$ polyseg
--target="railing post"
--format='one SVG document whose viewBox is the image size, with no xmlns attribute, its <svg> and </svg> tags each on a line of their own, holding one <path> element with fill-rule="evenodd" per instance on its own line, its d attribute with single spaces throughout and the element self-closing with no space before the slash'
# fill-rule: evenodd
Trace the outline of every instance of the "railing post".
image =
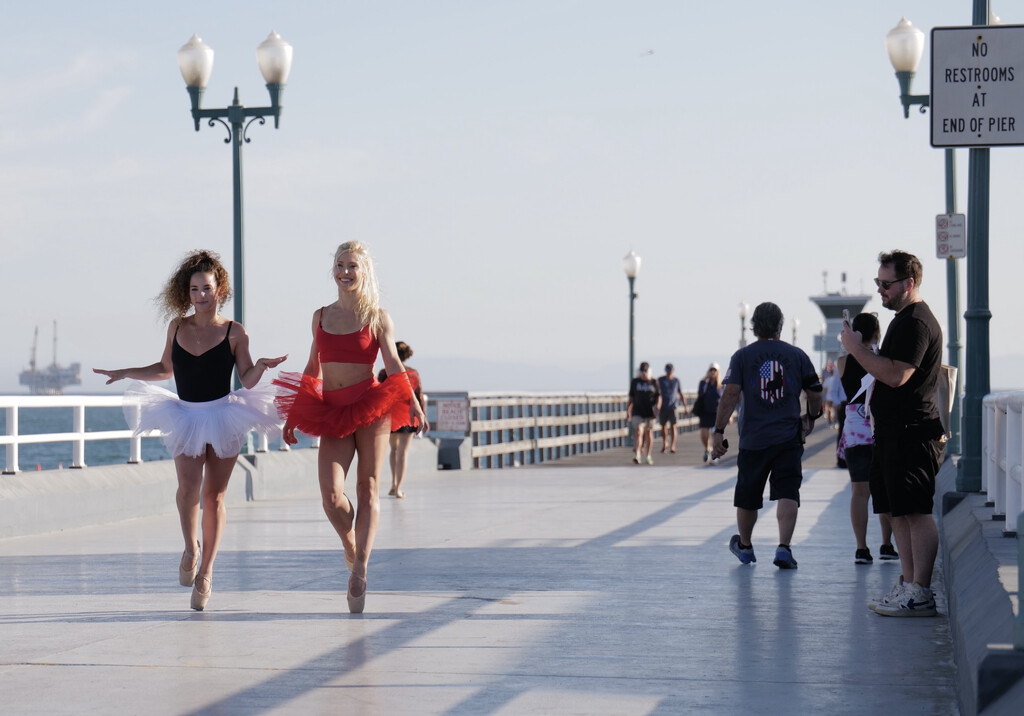
<svg viewBox="0 0 1024 716">
<path fill-rule="evenodd" d="M 1007 515 L 1006 509 L 1005 492 L 1007 476 L 1006 463 L 1006 443 L 1007 431 L 1005 405 L 1001 397 L 992 400 L 994 411 L 993 432 L 987 443 L 992 453 L 993 464 L 990 476 L 993 480 L 989 487 L 988 500 L 993 503 L 994 509 L 993 519 L 1005 519 Z"/>
<path fill-rule="evenodd" d="M 76 439 L 73 443 L 72 469 L 80 469 L 85 467 L 85 404 L 73 405 L 73 431 L 76 435 Z"/>
<path fill-rule="evenodd" d="M 1017 549 L 1018 583 L 1018 588 L 1017 592 L 1018 596 L 1024 593 L 1024 510 L 1018 515 L 1017 522 L 1017 533 L 1016 537 Z M 1024 651 L 1024 610 L 1018 607 L 1017 614 L 1014 621 L 1013 638 L 1013 645 L 1015 650 Z"/>
<path fill-rule="evenodd" d="M 142 453 L 142 437 L 133 435 L 129 440 L 129 457 L 128 464 L 140 464 L 143 462 Z M 129 421 L 129 428 L 133 425 L 138 425 L 140 408 L 139 404 L 129 404 L 124 407 L 128 412 L 131 419 Z"/>
<path fill-rule="evenodd" d="M 1024 507 L 1022 500 L 1022 448 L 1022 429 L 1021 394 L 1015 393 L 1012 398 L 1008 394 L 1004 402 L 1006 409 L 1005 456 L 1004 510 L 1007 520 L 1004 524 L 1004 536 L 1010 536 L 1016 526 L 1013 521 L 1013 516 L 1019 514 Z"/>
<path fill-rule="evenodd" d="M 992 491 L 992 482 L 994 478 L 994 466 L 996 458 L 993 448 L 995 425 L 995 414 L 994 395 L 989 395 L 982 401 L 982 423 L 983 429 L 982 440 L 981 491 L 990 495 Z"/>
<path fill-rule="evenodd" d="M 6 451 L 5 468 L 2 474 L 15 474 L 19 471 L 18 462 L 18 452 L 19 446 L 17 440 L 19 433 L 19 428 L 18 424 L 19 416 L 17 406 L 11 406 L 6 408 L 6 434 L 16 439 L 11 444 L 6 446 Z"/>
</svg>

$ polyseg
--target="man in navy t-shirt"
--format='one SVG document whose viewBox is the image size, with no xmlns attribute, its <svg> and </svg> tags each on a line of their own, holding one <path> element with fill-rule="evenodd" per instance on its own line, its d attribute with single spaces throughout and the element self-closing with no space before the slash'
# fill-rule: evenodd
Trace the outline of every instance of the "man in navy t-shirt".
<svg viewBox="0 0 1024 716">
<path fill-rule="evenodd" d="M 822 384 L 808 356 L 800 349 L 780 340 L 784 316 L 777 305 L 766 301 L 757 306 L 752 317 L 752 328 L 757 340 L 733 354 L 724 381 L 724 391 L 719 405 L 714 433 L 713 456 L 717 459 L 727 452 L 724 436 L 725 428 L 741 397 L 743 401 L 743 421 L 737 460 L 738 475 L 734 498 L 739 533 L 731 538 L 730 549 L 743 564 L 756 562 L 751 541 L 752 531 L 763 503 L 764 487 L 770 481 L 770 500 L 777 501 L 779 543 L 773 563 L 784 570 L 798 567 L 790 547 L 799 507 L 804 439 L 822 412 Z M 806 394 L 807 414 L 801 417 L 801 393 Z"/>
<path fill-rule="evenodd" d="M 665 374 L 657 379 L 661 398 L 661 406 L 658 417 L 658 421 L 662 427 L 663 445 L 661 452 L 665 453 L 668 449 L 671 453 L 676 453 L 677 432 L 676 425 L 677 421 L 676 412 L 681 403 L 684 413 L 688 408 L 679 380 L 674 376 L 674 365 L 668 362 L 665 366 Z"/>
</svg>

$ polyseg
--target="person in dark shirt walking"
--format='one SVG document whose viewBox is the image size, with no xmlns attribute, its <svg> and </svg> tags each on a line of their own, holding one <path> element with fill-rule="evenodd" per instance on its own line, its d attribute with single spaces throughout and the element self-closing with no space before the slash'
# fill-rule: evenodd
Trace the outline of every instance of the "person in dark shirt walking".
<svg viewBox="0 0 1024 716">
<path fill-rule="evenodd" d="M 737 460 L 738 473 L 734 499 L 737 515 L 738 533 L 730 540 L 730 551 L 744 564 L 756 563 L 752 542 L 752 532 L 762 505 L 765 485 L 770 481 L 770 500 L 777 502 L 779 542 L 773 563 L 781 569 L 795 569 L 797 565 L 790 544 L 795 528 L 800 500 L 804 438 L 812 431 L 816 419 L 822 415 L 822 386 L 810 359 L 802 350 L 780 340 L 784 316 L 777 305 L 766 302 L 757 306 L 752 316 L 752 328 L 757 340 L 734 353 L 724 380 L 725 388 L 719 405 L 714 432 L 713 456 L 718 459 L 728 451 L 724 435 L 730 416 L 742 396 L 744 413 Z M 801 392 L 806 396 L 807 413 L 801 417 Z"/>
<path fill-rule="evenodd" d="M 684 411 L 687 412 L 687 404 L 679 381 L 674 375 L 674 364 L 668 363 L 665 367 L 665 375 L 658 378 L 658 384 L 661 397 L 661 406 L 659 411 L 658 420 L 662 428 L 663 446 L 661 452 L 676 453 L 677 432 L 676 427 L 677 419 L 676 414 L 677 408 L 681 405 Z"/>
<path fill-rule="evenodd" d="M 640 464 L 642 459 L 649 465 L 653 464 L 652 455 L 654 422 L 661 405 L 661 398 L 658 382 L 651 377 L 649 363 L 643 362 L 639 366 L 638 376 L 631 381 L 628 397 L 626 416 L 630 424 L 633 435 L 635 455 L 632 462 Z M 646 456 L 641 455 L 646 451 Z"/>
</svg>

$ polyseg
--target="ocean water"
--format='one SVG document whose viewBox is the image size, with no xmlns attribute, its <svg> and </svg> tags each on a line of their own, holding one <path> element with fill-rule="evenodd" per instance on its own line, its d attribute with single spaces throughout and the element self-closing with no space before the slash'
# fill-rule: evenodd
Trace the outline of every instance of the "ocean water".
<svg viewBox="0 0 1024 716">
<path fill-rule="evenodd" d="M 20 471 L 67 469 L 72 465 L 73 445 L 71 442 L 20 444 L 18 462 Z M 19 413 L 19 434 L 67 433 L 73 430 L 73 409 L 69 407 L 54 408 L 20 408 Z M 86 441 L 85 446 L 85 466 L 96 466 L 128 463 L 129 454 L 129 439 Z M 128 426 L 120 407 L 86 407 L 85 412 L 85 432 L 95 432 L 127 430 Z M 144 462 L 171 459 L 160 438 L 142 438 L 142 458 Z M 6 413 L 0 410 L 0 434 L 7 434 Z M 310 447 L 311 439 L 300 435 L 297 447 Z M 6 446 L 0 446 L 0 469 L 6 464 Z M 281 445 L 280 440 L 271 440 L 270 449 L 276 449 Z"/>
</svg>

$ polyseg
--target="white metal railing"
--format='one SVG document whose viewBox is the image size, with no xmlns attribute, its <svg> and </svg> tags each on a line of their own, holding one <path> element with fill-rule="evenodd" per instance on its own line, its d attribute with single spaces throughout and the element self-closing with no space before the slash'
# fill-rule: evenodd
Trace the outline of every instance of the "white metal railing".
<svg viewBox="0 0 1024 716">
<path fill-rule="evenodd" d="M 473 468 L 497 468 L 539 463 L 624 445 L 631 429 L 625 415 L 628 399 L 626 393 L 468 393 Z M 698 424 L 697 417 L 679 416 L 676 429 L 693 430 Z M 687 394 L 687 403 L 691 405 L 694 395 Z M 662 429 L 657 425 L 656 433 Z"/>
<path fill-rule="evenodd" d="M 1021 415 L 1024 410 L 1024 391 L 1006 391 L 987 395 L 983 400 L 983 421 L 982 490 L 986 492 L 994 510 L 993 517 L 1004 520 L 1004 536 L 1016 536 L 1018 561 L 1018 594 L 1024 593 L 1024 488 L 1024 422 Z M 1015 650 L 1024 650 L 1024 609 L 1018 608 L 1014 623 L 1013 644 Z"/>
<path fill-rule="evenodd" d="M 1021 486 L 1024 473 L 1024 423 L 1021 418 L 1024 407 L 1024 391 L 1008 391 L 989 394 L 983 399 L 982 472 L 982 490 L 986 492 L 994 507 L 994 517 L 1006 519 L 1005 532 L 1011 536 L 1016 530 L 1017 517 L 1024 511 L 1024 491 Z"/>
<path fill-rule="evenodd" d="M 159 431 L 152 431 L 136 438 L 130 429 L 107 431 L 86 431 L 86 408 L 109 407 L 122 408 L 123 398 L 119 395 L 100 396 L 80 395 L 59 396 L 0 396 L 0 410 L 4 411 L 6 428 L 0 436 L 0 445 L 5 447 L 4 474 L 13 474 L 19 472 L 19 446 L 27 444 L 56 443 L 70 442 L 72 447 L 71 468 L 85 468 L 85 444 L 89 441 L 114 440 L 129 440 L 129 453 L 127 463 L 142 463 L 142 438 L 161 437 Z M 29 408 L 69 408 L 72 412 L 72 431 L 63 433 L 21 434 L 20 429 L 20 410 Z M 261 435 L 256 442 L 256 452 L 267 452 L 269 439 Z"/>
</svg>

